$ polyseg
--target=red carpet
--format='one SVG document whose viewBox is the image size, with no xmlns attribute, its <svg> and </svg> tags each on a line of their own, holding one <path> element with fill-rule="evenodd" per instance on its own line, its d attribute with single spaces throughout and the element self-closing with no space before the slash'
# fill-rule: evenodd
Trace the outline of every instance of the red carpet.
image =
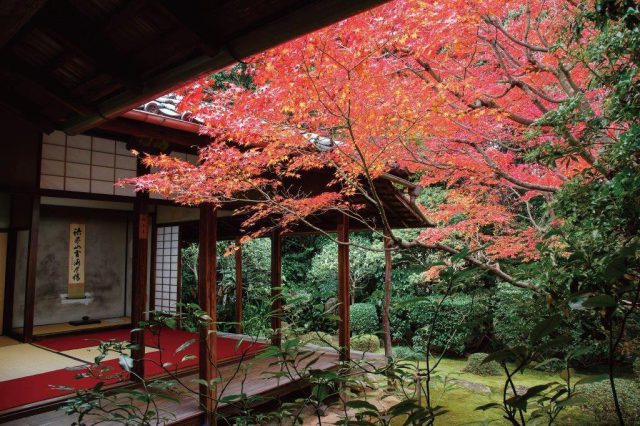
<svg viewBox="0 0 640 426">
<path fill-rule="evenodd" d="M 92 378 L 75 379 L 76 375 L 84 371 L 71 371 L 63 369 L 1 382 L 0 383 L 0 411 L 19 406 L 73 393 L 73 390 L 64 389 L 60 390 L 51 387 L 64 386 L 71 388 L 91 388 L 100 380 Z M 158 338 L 149 332 L 145 332 L 145 345 L 161 349 L 145 355 L 145 377 L 151 377 L 165 372 L 161 365 L 171 363 L 166 369 L 172 372 L 199 364 L 197 358 L 182 361 L 186 355 L 198 355 L 199 344 L 198 334 L 177 330 L 163 329 Z M 129 330 L 110 330 L 73 336 L 50 337 L 35 343 L 39 345 L 55 351 L 63 351 L 97 346 L 98 342 L 113 339 L 121 341 L 130 339 Z M 239 344 L 239 340 L 218 336 L 217 341 L 216 359 L 222 361 L 254 353 L 264 348 L 264 344 L 244 341 Z M 110 360 L 101 364 L 112 367 L 110 374 L 122 371 L 117 360 Z M 191 339 L 195 339 L 194 343 L 178 353 L 175 352 L 180 346 Z M 115 383 L 115 379 L 106 382 Z"/>
</svg>

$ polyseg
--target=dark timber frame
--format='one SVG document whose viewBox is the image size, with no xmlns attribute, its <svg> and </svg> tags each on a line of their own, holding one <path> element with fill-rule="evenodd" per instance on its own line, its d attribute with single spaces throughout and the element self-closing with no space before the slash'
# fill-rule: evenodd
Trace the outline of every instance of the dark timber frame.
<svg viewBox="0 0 640 426">
<path fill-rule="evenodd" d="M 350 303 L 351 299 L 349 277 L 349 217 L 345 214 L 339 214 L 337 232 L 338 244 L 338 302 L 339 324 L 338 330 L 339 344 L 341 351 L 340 357 L 342 361 L 348 361 L 350 358 Z"/>
<path fill-rule="evenodd" d="M 235 260 L 235 320 L 235 330 L 237 334 L 241 334 L 243 330 L 242 322 L 243 318 L 243 280 L 242 247 L 240 243 L 240 238 L 236 237 L 235 241 L 236 245 Z"/>
<path fill-rule="evenodd" d="M 281 231 L 278 229 L 273 231 L 271 238 L 271 297 L 272 301 L 271 326 L 273 332 L 272 339 L 273 346 L 280 346 L 282 341 L 282 333 L 281 335 L 282 322 L 282 236 Z"/>
<path fill-rule="evenodd" d="M 201 326 L 200 335 L 199 372 L 199 378 L 210 385 L 200 384 L 200 406 L 213 417 L 217 392 L 215 384 L 211 381 L 217 376 L 216 345 L 217 341 L 216 328 L 216 304 L 217 286 L 216 277 L 217 255 L 217 211 L 211 204 L 202 204 L 200 208 L 199 251 L 199 269 L 198 292 L 199 303 L 201 308 L 211 320 L 208 325 Z M 215 425 L 214 418 L 207 418 L 207 425 Z"/>
<path fill-rule="evenodd" d="M 145 313 L 147 305 L 147 287 L 148 253 L 150 226 L 150 216 L 148 212 L 148 194 L 138 193 L 134 205 L 133 242 L 132 275 L 132 304 L 131 315 L 132 325 L 134 329 L 139 329 L 142 323 L 145 319 Z M 132 333 L 132 343 L 136 345 L 132 353 L 134 372 L 140 377 L 144 377 L 144 364 L 142 360 L 145 354 L 144 331 L 136 331 Z"/>
</svg>

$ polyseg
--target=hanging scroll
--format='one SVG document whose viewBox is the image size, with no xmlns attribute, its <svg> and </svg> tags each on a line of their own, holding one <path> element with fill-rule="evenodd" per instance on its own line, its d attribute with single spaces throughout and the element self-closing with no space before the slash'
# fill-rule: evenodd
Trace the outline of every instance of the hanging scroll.
<svg viewBox="0 0 640 426">
<path fill-rule="evenodd" d="M 69 234 L 69 268 L 68 293 L 67 297 L 70 299 L 76 299 L 85 298 L 85 273 L 84 269 L 85 255 L 85 224 L 71 224 Z"/>
</svg>

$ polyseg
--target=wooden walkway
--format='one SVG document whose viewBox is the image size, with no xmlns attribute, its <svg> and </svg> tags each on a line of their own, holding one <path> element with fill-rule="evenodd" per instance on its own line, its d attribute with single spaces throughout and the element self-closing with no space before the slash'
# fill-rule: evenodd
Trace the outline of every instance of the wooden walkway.
<svg viewBox="0 0 640 426">
<path fill-rule="evenodd" d="M 247 395 L 252 396 L 260 395 L 266 398 L 273 397 L 283 397 L 304 388 L 305 384 L 298 379 L 265 377 L 269 372 L 273 373 L 279 370 L 279 365 L 269 366 L 275 360 L 272 358 L 252 359 L 245 360 L 239 373 L 238 362 L 220 367 L 220 373 L 225 380 L 218 388 L 219 393 L 224 392 L 224 395 L 235 395 L 243 392 Z M 200 412 L 197 395 L 186 391 L 179 393 L 180 403 L 162 399 L 158 403 L 158 408 L 165 413 L 172 413 L 174 417 L 169 423 L 200 425 Z M 12 425 L 70 425 L 76 419 L 68 416 L 62 411 L 52 410 L 10 421 L 5 424 Z M 315 369 L 328 370 L 336 368 L 338 363 L 338 355 L 334 350 L 314 347 L 319 357 L 312 367 Z M 181 381 L 189 386 L 192 391 L 198 388 L 193 381 L 198 377 L 196 371 L 181 377 Z M 222 404 L 219 408 L 221 412 L 227 412 L 234 407 Z M 365 359 L 378 360 L 380 356 L 366 354 Z M 352 356 L 360 358 L 363 354 L 354 352 Z M 93 419 L 87 418 L 85 422 L 91 424 Z"/>
</svg>

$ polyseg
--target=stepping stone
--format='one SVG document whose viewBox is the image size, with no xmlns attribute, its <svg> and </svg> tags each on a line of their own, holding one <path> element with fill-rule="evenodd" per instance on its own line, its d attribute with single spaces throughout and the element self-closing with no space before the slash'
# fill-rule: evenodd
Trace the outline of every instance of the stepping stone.
<svg viewBox="0 0 640 426">
<path fill-rule="evenodd" d="M 459 379 L 451 379 L 449 382 L 457 386 L 462 387 L 475 393 L 486 395 L 491 395 L 492 392 L 490 387 L 487 385 L 468 381 Z"/>
</svg>

